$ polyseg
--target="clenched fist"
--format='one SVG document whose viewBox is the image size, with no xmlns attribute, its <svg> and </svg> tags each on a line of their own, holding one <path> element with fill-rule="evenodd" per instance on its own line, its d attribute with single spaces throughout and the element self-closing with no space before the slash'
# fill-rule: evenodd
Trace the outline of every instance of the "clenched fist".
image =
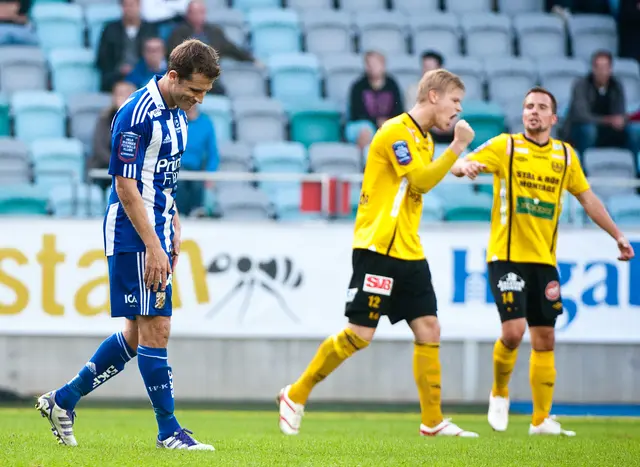
<svg viewBox="0 0 640 467">
<path fill-rule="evenodd" d="M 454 140 L 458 141 L 466 146 L 470 144 L 473 140 L 475 136 L 475 132 L 466 121 L 461 119 L 456 124 L 454 130 Z"/>
</svg>

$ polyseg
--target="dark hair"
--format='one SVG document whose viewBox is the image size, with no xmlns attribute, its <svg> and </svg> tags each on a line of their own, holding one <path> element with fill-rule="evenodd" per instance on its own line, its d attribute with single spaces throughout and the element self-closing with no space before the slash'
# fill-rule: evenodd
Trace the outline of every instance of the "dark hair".
<svg viewBox="0 0 640 467">
<path fill-rule="evenodd" d="M 170 55 L 167 70 L 168 71 L 175 70 L 180 79 L 191 79 L 193 74 L 200 73 L 213 81 L 219 77 L 220 73 L 219 57 L 215 49 L 196 39 L 187 39 L 173 49 Z"/>
<path fill-rule="evenodd" d="M 555 97 L 551 92 L 544 88 L 539 86 L 535 86 L 528 91 L 525 96 L 525 100 L 530 94 L 537 93 L 539 93 L 544 94 L 550 97 L 552 104 L 552 110 L 553 114 L 557 114 L 557 101 Z"/>
<path fill-rule="evenodd" d="M 600 50 L 596 50 L 592 55 L 591 60 L 592 65 L 598 58 L 605 58 L 609 61 L 610 65 L 613 61 L 613 56 L 611 52 L 607 50 L 601 49 Z"/>
<path fill-rule="evenodd" d="M 444 63 L 444 57 L 439 53 L 433 50 L 427 50 L 422 53 L 421 58 L 424 62 L 425 59 L 433 59 L 437 61 L 441 68 Z"/>
</svg>

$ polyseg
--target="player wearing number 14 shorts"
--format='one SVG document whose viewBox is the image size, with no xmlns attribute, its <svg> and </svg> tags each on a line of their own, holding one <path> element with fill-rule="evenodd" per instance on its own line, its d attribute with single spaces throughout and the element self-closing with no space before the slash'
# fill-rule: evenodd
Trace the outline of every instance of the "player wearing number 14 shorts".
<svg viewBox="0 0 640 467">
<path fill-rule="evenodd" d="M 446 174 L 474 137 L 472 130 L 464 120 L 456 123 L 454 141 L 440 157 L 433 162 L 434 145 L 428 130 L 433 127 L 446 130 L 460 110 L 465 87 L 460 79 L 450 72 L 441 69 L 428 72 L 420 80 L 417 103 L 410 111 L 386 121 L 374 136 L 369 150 L 355 225 L 352 262 L 353 272 L 346 300 L 347 327 L 324 341 L 309 365 L 298 380 L 282 389 L 278 396 L 280 430 L 287 435 L 298 435 L 306 402 L 314 386 L 325 378 L 350 356 L 369 345 L 381 316 L 386 315 L 392 324 L 405 320 L 415 336 L 413 367 L 421 408 L 420 434 L 427 436 L 453 436 L 476 437 L 477 433 L 467 432 L 444 418 L 441 409 L 441 377 L 439 355 L 440 330 L 436 310 L 436 298 L 431 281 L 431 274 L 417 233 L 422 211 L 422 195 L 434 187 Z"/>
<path fill-rule="evenodd" d="M 556 376 L 554 357 L 555 325 L 557 317 L 563 310 L 558 272 L 556 268 L 556 248 L 563 193 L 565 189 L 578 199 L 591 219 L 615 240 L 620 251 L 619 259 L 625 261 L 635 256 L 632 247 L 609 216 L 603 204 L 591 190 L 575 151 L 568 144 L 550 137 L 551 128 L 557 123 L 557 105 L 554 96 L 544 88 L 533 88 L 525 95 L 523 110 L 524 133 L 499 135 L 478 148 L 472 153 L 454 164 L 453 175 L 474 178 L 482 171 L 494 174 L 494 202 L 491 223 L 491 233 L 487 253 L 490 282 L 502 323 L 502 334 L 495 344 L 493 355 L 494 380 L 489 402 L 488 422 L 497 431 L 506 431 L 508 423 L 509 397 L 508 385 L 516 362 L 518 348 L 528 323 L 531 337 L 530 380 L 533 403 L 533 412 L 529 435 L 576 435 L 573 431 L 564 430 L 550 415 Z"/>
</svg>

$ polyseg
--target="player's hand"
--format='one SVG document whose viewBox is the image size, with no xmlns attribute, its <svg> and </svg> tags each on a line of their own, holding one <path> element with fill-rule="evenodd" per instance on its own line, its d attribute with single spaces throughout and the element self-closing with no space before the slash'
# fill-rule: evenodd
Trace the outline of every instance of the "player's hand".
<svg viewBox="0 0 640 467">
<path fill-rule="evenodd" d="M 473 180 L 482 172 L 486 169 L 485 165 L 477 161 L 470 160 L 465 162 L 461 169 L 464 176 L 466 176 L 470 179 Z"/>
<path fill-rule="evenodd" d="M 635 255 L 633 248 L 627 239 L 623 236 L 624 237 L 619 238 L 617 242 L 618 247 L 620 252 L 620 257 L 619 255 L 618 260 L 623 261 L 628 261 L 632 259 Z"/>
<path fill-rule="evenodd" d="M 174 235 L 172 245 L 172 259 L 171 272 L 174 272 L 176 269 L 180 252 L 181 244 L 181 225 L 177 213 L 176 214 L 173 219 L 174 231 Z"/>
<path fill-rule="evenodd" d="M 472 142 L 475 136 L 475 132 L 471 127 L 466 120 L 462 119 L 455 124 L 454 131 L 454 140 L 458 141 L 462 143 L 467 146 Z"/>
<path fill-rule="evenodd" d="M 155 292 L 159 290 L 164 291 L 166 287 L 168 277 L 171 272 L 171 265 L 168 257 L 161 245 L 159 241 L 154 245 L 147 248 L 146 253 L 144 276 L 145 286 Z"/>
</svg>

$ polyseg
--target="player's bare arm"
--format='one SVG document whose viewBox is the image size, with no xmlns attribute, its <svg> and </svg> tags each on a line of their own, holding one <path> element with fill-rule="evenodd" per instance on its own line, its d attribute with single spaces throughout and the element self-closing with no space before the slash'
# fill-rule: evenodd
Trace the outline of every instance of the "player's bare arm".
<svg viewBox="0 0 640 467">
<path fill-rule="evenodd" d="M 428 192 L 440 182 L 472 141 L 475 135 L 474 131 L 465 120 L 459 120 L 454 129 L 454 139 L 445 152 L 437 159 L 432 163 L 426 166 L 420 167 L 408 173 L 407 177 L 412 186 L 423 193 Z"/>
<path fill-rule="evenodd" d="M 144 279 L 146 286 L 157 293 L 159 285 L 161 290 L 165 290 L 167 278 L 170 271 L 170 264 L 166 254 L 155 231 L 154 226 L 150 224 L 143 200 L 137 185 L 137 180 L 118 176 L 116 178 L 116 191 L 125 211 L 146 247 L 146 261 L 144 273 Z"/>
<path fill-rule="evenodd" d="M 620 253 L 619 260 L 624 261 L 630 260 L 635 256 L 633 248 L 622 232 L 619 229 L 608 213 L 603 203 L 593 191 L 589 189 L 577 195 L 576 197 L 589 217 L 601 228 L 616 240 Z"/>
<path fill-rule="evenodd" d="M 174 229 L 174 234 L 172 246 L 172 262 L 171 269 L 172 273 L 176 269 L 180 252 L 181 242 L 181 225 L 177 208 L 178 207 L 174 204 L 175 213 L 172 221 Z"/>
<path fill-rule="evenodd" d="M 465 157 L 456 161 L 451 168 L 451 172 L 454 176 L 459 177 L 463 177 L 465 176 L 472 180 L 474 180 L 478 175 L 486 170 L 486 165 L 474 160 L 470 160 L 470 156 L 465 156 Z"/>
</svg>

